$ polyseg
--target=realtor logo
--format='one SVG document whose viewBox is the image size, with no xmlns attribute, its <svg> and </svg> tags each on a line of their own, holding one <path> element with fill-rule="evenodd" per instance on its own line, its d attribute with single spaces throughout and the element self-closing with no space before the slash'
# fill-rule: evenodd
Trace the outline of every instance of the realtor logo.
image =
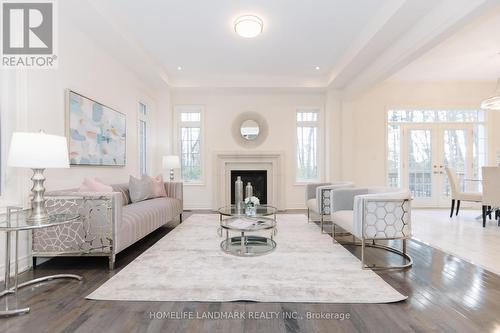
<svg viewBox="0 0 500 333">
<path fill-rule="evenodd" d="M 48 68 L 54 68 L 57 57 L 54 53 L 54 3 L 50 1 L 27 2 L 7 1 L 2 1 L 2 67 L 25 67 Z"/>
</svg>

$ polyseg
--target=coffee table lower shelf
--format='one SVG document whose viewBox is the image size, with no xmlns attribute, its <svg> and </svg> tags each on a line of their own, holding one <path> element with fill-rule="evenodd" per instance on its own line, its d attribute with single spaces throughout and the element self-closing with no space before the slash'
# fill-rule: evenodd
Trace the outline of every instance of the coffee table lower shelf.
<svg viewBox="0 0 500 333">
<path fill-rule="evenodd" d="M 258 256 L 266 254 L 272 251 L 276 248 L 277 244 L 273 239 L 265 237 L 259 236 L 250 236 L 242 235 L 244 236 L 239 236 L 227 238 L 220 243 L 221 250 L 226 253 L 242 257 L 247 257 Z"/>
</svg>

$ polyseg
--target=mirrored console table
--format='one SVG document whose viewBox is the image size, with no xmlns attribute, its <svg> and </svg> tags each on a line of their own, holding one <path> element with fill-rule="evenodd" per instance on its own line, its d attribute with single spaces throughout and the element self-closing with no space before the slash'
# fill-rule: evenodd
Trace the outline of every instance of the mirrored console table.
<svg viewBox="0 0 500 333">
<path fill-rule="evenodd" d="M 24 314 L 30 311 L 29 307 L 22 308 L 17 306 L 17 301 L 11 308 L 8 298 L 13 295 L 17 296 L 18 289 L 28 286 L 55 279 L 67 278 L 79 280 L 83 280 L 81 276 L 72 274 L 60 274 L 41 277 L 18 284 L 19 266 L 19 233 L 22 231 L 31 231 L 35 229 L 44 228 L 78 221 L 81 215 L 75 214 L 58 214 L 50 215 L 49 220 L 44 222 L 34 222 L 27 219 L 31 210 L 26 210 L 16 207 L 7 207 L 7 212 L 0 215 L 0 232 L 4 232 L 6 236 L 5 253 L 5 272 L 4 289 L 0 294 L 0 298 L 5 298 L 5 303 L 0 310 L 0 317 Z M 14 275 L 12 279 L 11 275 L 11 258 L 12 234 L 14 237 Z"/>
</svg>

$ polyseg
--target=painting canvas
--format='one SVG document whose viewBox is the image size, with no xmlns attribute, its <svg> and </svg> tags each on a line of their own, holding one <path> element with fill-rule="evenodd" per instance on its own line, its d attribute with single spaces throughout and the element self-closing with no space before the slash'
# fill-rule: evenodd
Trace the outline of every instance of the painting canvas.
<svg viewBox="0 0 500 333">
<path fill-rule="evenodd" d="M 68 119 L 69 131 L 69 146 L 70 161 L 71 165 L 119 166 L 125 166 L 126 158 L 126 119 L 125 115 L 88 98 L 74 92 L 70 90 L 69 95 L 69 115 Z"/>
</svg>

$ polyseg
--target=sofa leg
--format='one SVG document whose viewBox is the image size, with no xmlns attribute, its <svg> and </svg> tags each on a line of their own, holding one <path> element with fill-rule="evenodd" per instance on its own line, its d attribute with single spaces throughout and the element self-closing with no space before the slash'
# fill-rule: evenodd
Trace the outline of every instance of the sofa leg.
<svg viewBox="0 0 500 333">
<path fill-rule="evenodd" d="M 404 239 L 402 241 L 402 250 L 405 255 L 407 252 L 407 241 L 408 240 Z"/>
<path fill-rule="evenodd" d="M 182 212 L 179 217 L 179 221 L 181 221 L 178 223 L 182 223 L 183 220 L 182 216 Z"/>
<path fill-rule="evenodd" d="M 459 212 L 460 206 L 460 200 L 457 200 L 456 215 L 457 217 Z"/>
<path fill-rule="evenodd" d="M 35 269 L 36 269 L 37 262 L 37 258 L 36 257 L 32 257 L 32 268 Z"/>
<path fill-rule="evenodd" d="M 115 266 L 115 255 L 113 254 L 109 256 L 109 270 L 114 270 Z"/>
<path fill-rule="evenodd" d="M 455 204 L 455 199 L 452 199 L 451 204 L 450 219 L 453 215 Z"/>
<path fill-rule="evenodd" d="M 308 207 L 307 212 L 307 221 L 309 224 L 310 220 L 310 210 Z"/>
<path fill-rule="evenodd" d="M 323 214 L 320 214 L 320 218 L 321 232 L 322 234 L 324 231 L 323 221 L 324 222 Z"/>
</svg>

